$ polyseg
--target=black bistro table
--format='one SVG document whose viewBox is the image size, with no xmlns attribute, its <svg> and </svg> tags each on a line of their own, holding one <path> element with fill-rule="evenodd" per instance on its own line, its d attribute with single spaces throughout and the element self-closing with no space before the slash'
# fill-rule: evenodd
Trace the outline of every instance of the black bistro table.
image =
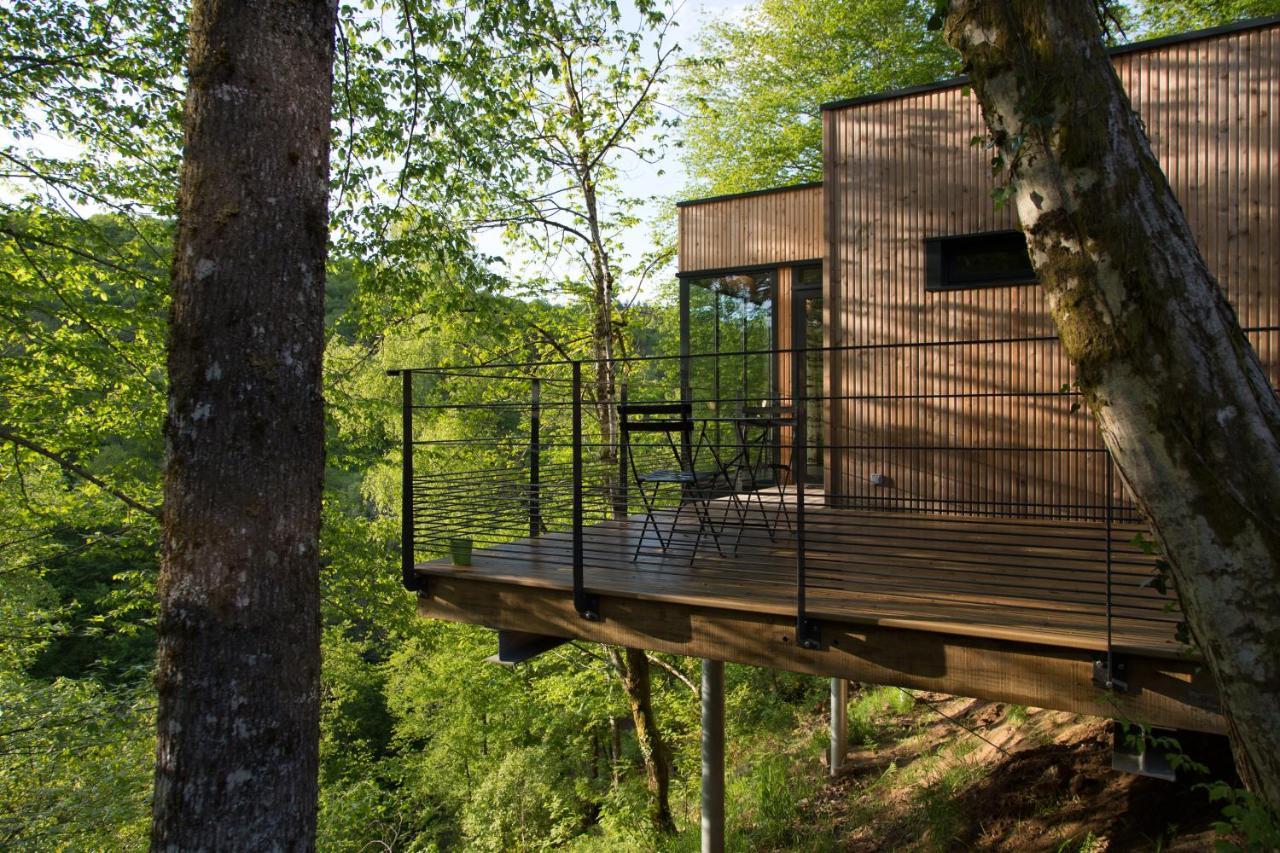
<svg viewBox="0 0 1280 853">
<path fill-rule="evenodd" d="M 738 517 L 735 549 L 741 541 L 743 530 L 748 527 L 762 527 L 773 542 L 784 524 L 789 533 L 792 529 L 790 514 L 786 506 L 785 487 L 792 479 L 791 463 L 782 461 L 782 430 L 795 425 L 793 409 L 787 406 L 746 407 L 735 414 L 704 417 L 696 419 L 700 424 L 699 439 L 706 444 Z M 736 441 L 725 451 L 723 444 L 708 439 L 708 431 L 720 425 L 731 425 Z M 766 486 L 776 487 L 778 500 L 774 507 L 767 506 L 761 489 Z M 759 511 L 759 523 L 752 519 L 752 502 Z"/>
</svg>

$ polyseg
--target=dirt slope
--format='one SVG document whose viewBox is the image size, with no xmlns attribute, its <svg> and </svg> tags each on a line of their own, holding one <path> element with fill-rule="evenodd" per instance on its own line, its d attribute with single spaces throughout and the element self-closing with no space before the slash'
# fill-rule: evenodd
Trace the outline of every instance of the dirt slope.
<svg viewBox="0 0 1280 853">
<path fill-rule="evenodd" d="M 866 690 L 851 708 L 851 730 L 855 740 L 842 773 L 805 804 L 802 811 L 815 821 L 833 827 L 835 848 L 852 851 L 915 850 L 1065 851 L 1200 850 L 1213 849 L 1213 823 L 1221 814 L 1196 783 L 1232 775 L 1225 739 L 1183 736 L 1183 747 L 1191 756 L 1211 767 L 1210 774 L 1171 782 L 1112 772 L 1110 724 L 1096 719 L 920 692 L 910 701 L 885 701 L 886 687 Z"/>
</svg>

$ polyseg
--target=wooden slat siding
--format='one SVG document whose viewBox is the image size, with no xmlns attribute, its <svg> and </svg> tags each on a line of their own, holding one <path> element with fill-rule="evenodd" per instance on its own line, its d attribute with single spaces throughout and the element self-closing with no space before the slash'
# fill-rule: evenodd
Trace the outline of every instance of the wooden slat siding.
<svg viewBox="0 0 1280 853">
<path fill-rule="evenodd" d="M 678 208 L 678 270 L 683 272 L 786 263 L 820 258 L 823 254 L 822 187 L 801 187 L 737 198 L 688 204 Z"/>
<path fill-rule="evenodd" d="M 925 292 L 923 238 L 1017 227 L 1012 206 L 997 210 L 991 201 L 990 152 L 969 142 L 984 131 L 978 103 L 959 86 L 827 111 L 824 115 L 827 291 L 833 345 L 856 345 L 1054 336 L 1042 292 L 1035 286 L 987 288 L 945 293 Z M 1116 56 L 1116 66 L 1204 254 L 1246 327 L 1280 326 L 1280 178 L 1277 169 L 1280 25 Z M 1099 454 L 1025 452 L 1034 447 L 1100 448 L 1091 420 L 1063 397 L 1003 397 L 913 400 L 865 399 L 846 402 L 832 426 L 834 446 L 899 445 L 891 450 L 847 450 L 835 487 L 861 505 L 944 512 L 958 500 L 1058 505 L 1060 517 L 1077 516 L 1072 506 L 1105 502 L 1105 458 Z M 837 396 L 1053 392 L 1071 381 L 1071 370 L 1056 341 L 850 351 L 839 358 L 833 381 Z M 1280 385 L 1280 333 L 1264 331 L 1249 334 L 1274 382 Z M 907 450 L 915 446 L 1015 448 L 1013 452 Z M 890 476 L 892 488 L 870 486 L 873 472 Z"/>
<path fill-rule="evenodd" d="M 824 339 L 830 347 L 842 346 L 842 325 L 836 321 L 842 310 L 839 293 L 833 285 L 832 266 L 839 261 L 839 245 L 831 238 L 830 225 L 839 218 L 836 206 L 847 194 L 834 191 L 830 181 L 824 179 L 820 210 L 822 245 L 825 249 L 822 275 L 824 299 Z M 826 467 L 828 484 L 843 482 L 847 454 L 833 450 L 835 436 L 843 435 L 843 424 L 846 414 L 844 405 L 835 405 L 830 408 L 828 421 Z M 828 398 L 833 401 L 843 399 L 848 393 L 842 359 L 827 358 L 824 386 Z M 836 174 L 830 168 L 827 153 L 835 149 L 833 138 L 835 125 L 824 121 L 823 129 L 824 173 L 828 175 Z"/>
</svg>

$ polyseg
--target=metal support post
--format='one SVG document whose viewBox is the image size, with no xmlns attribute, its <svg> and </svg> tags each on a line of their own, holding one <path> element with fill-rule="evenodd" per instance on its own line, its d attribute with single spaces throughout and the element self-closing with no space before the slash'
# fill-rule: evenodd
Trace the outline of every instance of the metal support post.
<svg viewBox="0 0 1280 853">
<path fill-rule="evenodd" d="M 618 442 L 617 475 L 616 491 L 613 510 L 615 518 L 624 520 L 628 518 L 629 512 L 629 496 L 628 483 L 629 479 L 630 433 L 625 430 L 619 430 Z M 620 404 L 623 408 L 628 404 L 629 396 L 628 383 L 622 382 L 620 390 Z"/>
<path fill-rule="evenodd" d="M 847 727 L 847 710 L 849 685 L 847 679 L 833 677 L 830 681 L 830 735 L 829 772 L 831 776 L 836 776 L 844 764 L 848 746 Z"/>
<path fill-rule="evenodd" d="M 724 847 L 724 662 L 703 659 L 702 664 L 701 707 L 701 744 L 702 756 L 701 779 L 701 853 L 723 853 Z"/>
</svg>

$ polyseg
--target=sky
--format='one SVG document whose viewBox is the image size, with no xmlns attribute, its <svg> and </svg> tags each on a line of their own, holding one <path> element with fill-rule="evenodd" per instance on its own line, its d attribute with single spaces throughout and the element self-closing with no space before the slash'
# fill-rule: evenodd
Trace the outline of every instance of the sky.
<svg viewBox="0 0 1280 853">
<path fill-rule="evenodd" d="M 688 56 L 696 53 L 699 37 L 708 22 L 742 17 L 755 3 L 740 0 L 676 0 L 674 38 L 681 48 L 682 55 Z M 671 151 L 664 163 L 654 166 L 646 164 L 634 164 L 624 184 L 624 191 L 630 195 L 637 196 L 678 194 L 684 184 L 684 173 L 678 158 L 678 152 Z M 634 25 L 634 16 L 624 15 L 624 26 Z M 659 168 L 665 170 L 665 174 L 658 175 Z"/>
<path fill-rule="evenodd" d="M 640 223 L 626 230 L 622 236 L 624 249 L 621 267 L 625 270 L 632 269 L 652 246 L 654 227 L 662 217 L 674 222 L 676 211 L 674 202 L 685 197 L 686 180 L 678 149 L 671 147 L 661 162 L 650 164 L 631 157 L 621 163 L 620 195 L 645 201 Z M 671 34 L 685 56 L 696 53 L 699 37 L 708 22 L 742 17 L 755 3 L 739 0 L 676 0 L 675 27 Z M 482 234 L 476 242 L 483 253 L 503 257 L 507 262 L 496 269 L 516 279 L 526 276 L 569 273 L 570 269 L 563 260 L 527 256 L 507 245 L 495 234 Z M 651 277 L 640 291 L 640 300 L 654 296 L 663 280 L 674 277 L 675 267 L 673 262 L 669 268 Z M 625 276 L 618 293 L 624 300 L 630 299 L 636 289 L 636 280 Z M 624 2 L 622 26 L 635 26 L 636 15 Z"/>
<path fill-rule="evenodd" d="M 624 255 L 620 266 L 625 270 L 632 268 L 653 244 L 653 228 L 662 217 L 674 223 L 676 200 L 684 197 L 685 177 L 677 150 L 671 147 L 661 162 L 649 164 L 632 157 L 620 163 L 621 178 L 619 189 L 622 197 L 645 200 L 641 215 L 641 223 L 623 233 Z M 708 22 L 742 16 L 754 3 L 741 0 L 676 0 L 675 23 L 671 36 L 680 47 L 682 55 L 687 56 L 696 52 L 699 37 Z M 506 259 L 494 269 L 517 280 L 529 276 L 571 272 L 562 260 L 528 256 L 505 244 L 496 231 L 477 235 L 476 242 L 481 253 Z M 64 139 L 45 133 L 36 141 L 46 154 L 74 156 L 78 147 Z M 673 263 L 670 268 L 651 279 L 640 296 L 652 296 L 661 280 L 675 275 Z M 11 201 L 17 199 L 19 188 L 7 182 L 0 182 L 0 198 Z M 625 0 L 622 5 L 624 27 L 634 27 L 639 17 Z M 9 144 L 15 141 L 7 129 L 0 128 L 0 144 Z M 623 281 L 619 291 L 629 297 L 634 290 L 634 282 Z M 81 212 L 94 213 L 92 206 L 86 206 Z"/>
</svg>

